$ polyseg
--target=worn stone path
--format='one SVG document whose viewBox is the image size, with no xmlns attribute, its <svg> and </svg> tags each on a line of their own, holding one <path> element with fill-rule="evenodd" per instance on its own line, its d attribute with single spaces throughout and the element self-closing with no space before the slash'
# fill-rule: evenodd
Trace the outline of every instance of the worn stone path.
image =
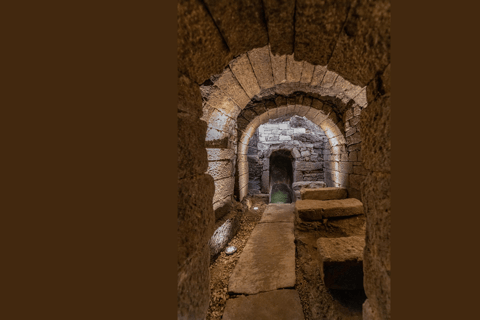
<svg viewBox="0 0 480 320">
<path fill-rule="evenodd" d="M 228 291 L 242 296 L 227 301 L 223 318 L 230 320 L 256 319 L 303 320 L 304 316 L 298 293 L 294 288 L 295 284 L 295 254 L 294 231 L 294 216 L 295 204 L 269 204 L 263 214 L 262 218 L 253 231 L 229 280 Z"/>
</svg>

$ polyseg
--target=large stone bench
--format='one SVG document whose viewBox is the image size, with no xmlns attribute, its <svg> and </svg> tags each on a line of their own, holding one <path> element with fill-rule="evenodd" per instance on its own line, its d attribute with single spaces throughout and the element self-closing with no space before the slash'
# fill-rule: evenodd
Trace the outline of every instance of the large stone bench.
<svg viewBox="0 0 480 320">
<path fill-rule="evenodd" d="M 320 221 L 324 219 L 336 217 L 344 217 L 360 215 L 364 214 L 364 210 L 362 202 L 354 198 L 347 198 L 349 199 L 333 200 L 327 200 L 323 201 L 317 200 L 298 200 L 295 204 L 295 209 L 298 215 L 302 220 L 311 221 Z"/>
<path fill-rule="evenodd" d="M 319 254 L 319 264 L 321 277 L 324 282 L 326 287 L 331 289 L 352 290 L 363 289 L 363 252 L 365 245 L 365 240 L 364 236 L 350 236 L 352 237 L 332 238 L 319 238 L 317 241 L 317 247 Z"/>
<path fill-rule="evenodd" d="M 317 189 L 303 188 L 300 191 L 302 200 L 328 200 L 343 199 L 347 198 L 347 188 L 328 187 L 326 188 L 321 188 Z"/>
</svg>

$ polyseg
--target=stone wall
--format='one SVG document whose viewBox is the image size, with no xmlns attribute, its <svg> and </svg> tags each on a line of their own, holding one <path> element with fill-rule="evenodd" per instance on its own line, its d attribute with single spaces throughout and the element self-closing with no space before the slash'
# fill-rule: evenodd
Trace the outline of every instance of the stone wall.
<svg viewBox="0 0 480 320">
<path fill-rule="evenodd" d="M 208 169 L 207 158 L 207 153 L 204 146 L 206 135 L 207 124 L 199 119 L 202 113 L 201 95 L 198 85 L 184 75 L 179 75 L 178 84 L 179 96 L 177 108 L 178 134 L 177 145 L 178 155 L 178 166 L 177 232 L 178 258 L 177 262 L 178 278 L 177 283 L 178 305 L 178 319 L 203 319 L 207 310 L 209 301 L 209 271 L 210 253 L 208 242 L 213 233 L 214 223 L 214 213 L 212 207 L 212 202 L 215 188 L 212 176 L 204 173 Z"/>
<path fill-rule="evenodd" d="M 269 170 L 270 166 L 270 158 L 273 152 L 277 150 L 290 150 L 294 158 L 293 167 L 294 171 L 293 176 L 293 183 L 304 181 L 324 181 L 324 175 L 323 152 L 328 139 L 323 131 L 316 125 L 304 117 L 296 116 L 282 116 L 258 127 L 254 135 L 250 140 L 249 145 L 248 157 L 249 173 L 249 194 L 268 193 L 270 192 Z"/>
<path fill-rule="evenodd" d="M 391 192 L 390 188 L 391 173 L 390 154 L 391 150 L 390 129 L 391 96 L 390 91 L 390 66 L 371 83 L 368 89 L 369 105 L 361 115 L 361 125 L 364 137 L 363 146 L 363 156 L 362 161 L 367 174 L 361 188 L 366 218 L 366 244 L 364 252 L 364 285 L 366 294 L 368 298 L 363 307 L 363 319 L 368 320 L 390 319 L 391 307 L 391 288 L 390 275 L 391 269 L 390 246 L 391 211 Z"/>
</svg>

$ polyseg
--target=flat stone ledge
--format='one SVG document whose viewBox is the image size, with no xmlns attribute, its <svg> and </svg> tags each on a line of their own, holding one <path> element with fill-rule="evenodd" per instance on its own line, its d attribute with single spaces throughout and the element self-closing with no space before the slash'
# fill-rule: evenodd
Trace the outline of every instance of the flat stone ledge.
<svg viewBox="0 0 480 320">
<path fill-rule="evenodd" d="M 298 293 L 296 290 L 277 290 L 255 295 L 241 297 L 227 300 L 225 310 L 222 319 L 225 320 L 283 320 L 303 320 L 304 316 L 303 311 Z"/>
<path fill-rule="evenodd" d="M 352 216 L 365 214 L 362 202 L 354 198 L 347 198 L 349 199 L 333 200 L 298 200 L 295 204 L 295 210 L 300 218 L 307 221 L 319 221 L 327 218 Z"/>
<path fill-rule="evenodd" d="M 326 287 L 333 289 L 350 290 L 355 290 L 363 288 L 363 252 L 365 245 L 365 236 L 350 236 L 352 237 L 332 238 L 319 238 L 317 241 L 317 247 L 319 254 L 319 264 L 321 277 L 324 282 Z"/>
<path fill-rule="evenodd" d="M 347 198 L 348 193 L 346 188 L 326 187 L 328 188 L 316 189 L 309 189 L 305 188 L 300 191 L 302 200 L 328 200 L 343 199 Z"/>
</svg>

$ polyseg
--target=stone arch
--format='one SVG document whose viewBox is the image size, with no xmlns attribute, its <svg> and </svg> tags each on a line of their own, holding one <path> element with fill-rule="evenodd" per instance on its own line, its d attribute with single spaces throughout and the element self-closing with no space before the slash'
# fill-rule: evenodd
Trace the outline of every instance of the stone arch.
<svg viewBox="0 0 480 320">
<path fill-rule="evenodd" d="M 327 131 L 334 160 L 331 165 L 336 166 L 331 172 L 330 186 L 347 186 L 352 165 L 348 163 L 348 155 L 343 141 L 343 148 L 337 140 L 344 141 L 346 136 L 339 137 L 346 130 L 342 119 L 354 113 L 359 116 L 362 109 L 367 108 L 366 88 L 352 84 L 335 72 L 328 70 L 327 66 L 313 65 L 306 61 L 296 61 L 293 55 L 274 55 L 269 45 L 254 49 L 233 59 L 221 74 L 215 75 L 201 86 L 203 102 L 203 119 L 207 124 L 206 143 L 210 173 L 224 167 L 222 176 L 214 175 L 215 191 L 213 202 L 215 210 L 228 201 L 234 193 L 235 175 L 235 165 L 241 162 L 239 147 L 248 122 L 248 118 L 252 119 L 268 111 L 272 114 L 272 108 L 279 116 L 295 111 L 302 115 L 319 115 L 315 110 L 323 110 L 323 114 L 331 120 L 323 125 Z M 211 156 L 213 148 L 218 148 L 229 154 L 237 154 L 238 159 L 230 159 L 231 164 L 226 164 L 225 159 L 217 159 Z M 245 192 L 241 191 L 240 174 L 245 174 L 238 165 L 239 200 L 243 199 Z M 360 197 L 359 184 L 361 179 L 357 179 L 356 197 Z M 355 138 L 358 144 L 361 140 L 359 132 Z M 309 108 L 300 108 L 300 104 Z M 281 109 L 285 106 L 289 109 Z"/>
<path fill-rule="evenodd" d="M 335 186 L 348 187 L 348 176 L 352 170 L 348 160 L 348 155 L 346 151 L 346 140 L 342 132 L 334 121 L 328 117 L 324 110 L 302 105 L 288 105 L 286 106 L 272 109 L 257 117 L 249 123 L 238 142 L 238 149 L 237 153 L 238 165 L 238 180 L 239 198 L 242 199 L 248 194 L 248 162 L 247 158 L 249 141 L 259 126 L 267 122 L 271 119 L 275 119 L 284 115 L 297 115 L 304 116 L 322 129 L 327 136 L 330 148 L 329 147 L 330 156 L 328 161 L 329 165 L 325 171 L 330 173 L 330 178 L 326 179 L 327 186 Z"/>
</svg>

